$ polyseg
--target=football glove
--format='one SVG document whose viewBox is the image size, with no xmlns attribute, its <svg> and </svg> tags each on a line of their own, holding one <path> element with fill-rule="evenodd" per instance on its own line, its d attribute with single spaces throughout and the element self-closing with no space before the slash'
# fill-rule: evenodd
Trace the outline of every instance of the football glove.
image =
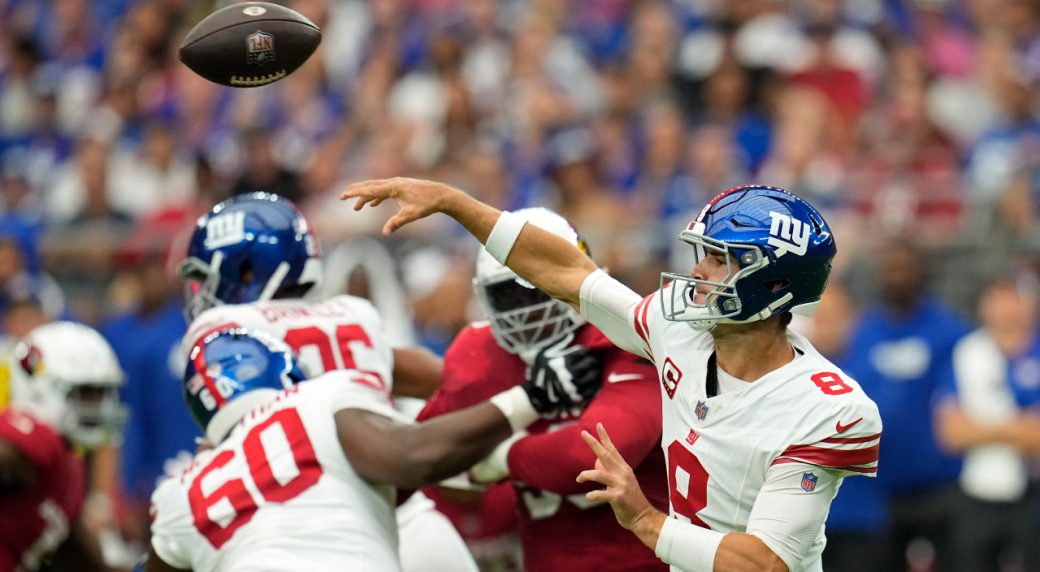
<svg viewBox="0 0 1040 572">
<path fill-rule="evenodd" d="M 599 351 L 590 349 L 574 342 L 574 333 L 569 333 L 558 341 L 541 349 L 527 368 L 523 387 L 531 404 L 543 418 L 556 418 L 563 412 L 580 412 L 588 402 L 595 396 L 602 384 L 602 360 Z"/>
</svg>

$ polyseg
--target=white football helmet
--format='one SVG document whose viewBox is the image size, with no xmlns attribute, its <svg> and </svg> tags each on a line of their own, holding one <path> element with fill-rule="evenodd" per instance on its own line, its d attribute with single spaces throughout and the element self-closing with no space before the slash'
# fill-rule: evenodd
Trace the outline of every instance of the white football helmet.
<svg viewBox="0 0 1040 572">
<path fill-rule="evenodd" d="M 473 282 L 476 295 L 490 322 L 492 334 L 503 349 L 519 356 L 526 361 L 533 359 L 539 349 L 566 334 L 575 330 L 586 322 L 569 304 L 552 298 L 515 274 L 512 270 L 496 261 L 485 249 L 481 249 L 477 259 L 476 272 Z M 562 217 L 549 209 L 541 208 L 530 208 L 513 211 L 528 222 L 563 238 L 586 252 L 586 248 L 571 225 Z"/>
<path fill-rule="evenodd" d="M 53 322 L 35 328 L 16 344 L 9 364 L 12 407 L 27 411 L 57 430 L 73 442 L 89 448 L 108 442 L 118 442 L 128 414 L 117 393 L 125 378 L 112 348 L 98 332 L 87 326 L 71 322 Z"/>
</svg>

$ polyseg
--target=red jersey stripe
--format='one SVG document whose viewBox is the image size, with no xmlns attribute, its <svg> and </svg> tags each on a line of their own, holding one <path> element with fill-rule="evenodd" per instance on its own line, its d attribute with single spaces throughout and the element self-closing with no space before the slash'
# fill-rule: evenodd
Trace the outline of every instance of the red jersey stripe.
<svg viewBox="0 0 1040 572">
<path fill-rule="evenodd" d="M 649 344 L 647 332 L 643 327 L 641 316 L 643 309 L 647 304 L 650 297 L 646 297 L 637 304 L 634 314 L 634 325 L 636 333 L 645 343 Z"/>
<path fill-rule="evenodd" d="M 798 459 L 823 466 L 829 466 L 838 468 L 848 466 L 876 463 L 878 459 L 879 445 L 857 449 L 834 449 L 809 445 L 794 445 L 783 452 L 779 457 L 785 457 Z"/>
<path fill-rule="evenodd" d="M 874 474 L 878 471 L 876 466 L 871 467 L 865 466 L 851 466 L 833 467 L 829 465 L 821 465 L 824 466 L 845 471 L 867 474 Z M 820 465 L 819 463 L 808 462 L 799 459 L 785 458 L 780 458 L 772 462 L 770 466 L 791 463 L 804 463 L 816 465 Z"/>
<path fill-rule="evenodd" d="M 836 444 L 845 444 L 864 443 L 879 439 L 882 433 L 872 435 L 861 437 L 850 437 L 846 438 L 838 437 L 825 438 L 821 442 Z"/>
</svg>

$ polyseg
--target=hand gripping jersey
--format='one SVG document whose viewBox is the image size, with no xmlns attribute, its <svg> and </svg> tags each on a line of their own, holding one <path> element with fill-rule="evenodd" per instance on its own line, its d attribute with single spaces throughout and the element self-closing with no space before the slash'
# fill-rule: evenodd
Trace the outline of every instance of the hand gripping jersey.
<svg viewBox="0 0 1040 572">
<path fill-rule="evenodd" d="M 389 391 L 392 386 L 393 354 L 392 349 L 385 340 L 382 321 L 373 305 L 365 299 L 347 295 L 339 295 L 317 303 L 295 299 L 275 300 L 246 304 L 217 306 L 202 313 L 193 321 L 185 338 L 185 352 L 208 333 L 228 327 L 243 327 L 264 331 L 283 340 L 296 351 L 300 365 L 309 377 L 337 369 L 356 369 L 366 374 L 373 383 L 383 386 Z"/>
<path fill-rule="evenodd" d="M 0 490 L 0 572 L 37 569 L 45 558 L 64 542 L 83 505 L 85 484 L 82 464 L 65 444 L 60 435 L 51 428 L 29 415 L 13 409 L 0 412 L 0 440 L 6 441 L 22 452 L 33 466 L 34 476 L 29 488 L 22 490 Z"/>
<path fill-rule="evenodd" d="M 578 435 L 582 429 L 594 432 L 598 420 L 611 430 L 615 445 L 630 462 L 650 501 L 663 510 L 667 503 L 663 458 L 658 448 L 660 432 L 660 403 L 654 370 L 649 363 L 616 348 L 596 328 L 586 325 L 577 332 L 577 341 L 587 347 L 604 351 L 603 387 L 579 418 L 537 422 L 526 430 L 531 434 L 513 444 L 508 457 L 510 479 L 515 487 L 519 511 L 518 528 L 523 550 L 525 569 L 534 571 L 595 570 L 630 571 L 662 570 L 667 567 L 633 535 L 618 525 L 609 505 L 586 501 L 584 493 L 592 487 L 574 482 L 579 472 L 593 466 L 596 458 Z M 443 383 L 418 418 L 426 419 L 482 402 L 500 391 L 524 383 L 525 362 L 502 349 L 486 324 L 468 327 L 459 334 L 445 355 Z"/>
<path fill-rule="evenodd" d="M 183 474 L 166 478 L 152 496 L 152 546 L 159 557 L 170 565 L 199 572 L 221 570 L 398 571 L 397 529 L 394 517 L 394 487 L 371 484 L 358 476 L 345 456 L 338 440 L 334 414 L 341 409 L 359 408 L 400 420 L 387 394 L 371 386 L 352 372 L 333 372 L 292 387 L 246 415 L 218 447 L 198 454 Z"/>
<path fill-rule="evenodd" d="M 881 423 L 877 408 L 856 382 L 820 354 L 801 335 L 788 331 L 788 337 L 797 354 L 794 360 L 750 384 L 734 380 L 714 396 L 708 393 L 709 367 L 715 370 L 713 337 L 708 333 L 695 330 L 683 323 L 665 320 L 659 307 L 659 291 L 643 299 L 600 271 L 582 285 L 582 312 L 620 346 L 654 361 L 661 387 L 663 414 L 662 444 L 667 460 L 671 517 L 723 532 L 748 532 L 760 537 L 792 570 L 818 570 L 825 541 L 823 524 L 827 514 L 785 514 L 772 499 L 781 498 L 788 508 L 799 506 L 799 495 L 829 495 L 825 503 L 813 503 L 814 507 L 827 507 L 844 475 L 876 475 Z M 776 493 L 769 502 L 757 502 L 763 492 Z"/>
</svg>

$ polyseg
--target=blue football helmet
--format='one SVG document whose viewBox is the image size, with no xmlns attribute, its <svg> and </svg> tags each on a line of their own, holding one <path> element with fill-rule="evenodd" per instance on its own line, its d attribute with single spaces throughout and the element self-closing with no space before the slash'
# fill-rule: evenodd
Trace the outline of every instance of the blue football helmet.
<svg viewBox="0 0 1040 572">
<path fill-rule="evenodd" d="M 733 188 L 715 197 L 679 235 L 679 239 L 693 246 L 698 264 L 705 256 L 724 254 L 728 268 L 727 276 L 718 282 L 693 278 L 688 274 L 663 273 L 661 279 L 661 303 L 665 318 L 672 321 L 682 321 L 699 330 L 709 330 L 719 323 L 744 323 L 763 320 L 786 311 L 807 315 L 814 313 L 826 285 L 836 251 L 836 244 L 827 224 L 817 210 L 803 199 L 780 188 L 753 185 Z M 711 287 L 704 304 L 694 303 L 695 288 L 699 285 Z"/>
<path fill-rule="evenodd" d="M 186 310 L 189 321 L 206 309 L 217 305 L 245 303 L 268 300 L 287 292 L 293 297 L 300 297 L 321 282 L 322 270 L 319 246 L 304 217 L 293 204 L 273 193 L 256 192 L 234 197 L 218 204 L 198 220 L 189 245 L 187 257 L 180 267 L 180 274 L 186 284 L 188 303 Z"/>
<path fill-rule="evenodd" d="M 208 334 L 190 350 L 183 380 L 183 392 L 190 412 L 210 443 L 217 444 L 223 439 L 242 415 L 273 396 L 279 391 L 290 387 L 306 379 L 291 349 L 283 342 L 262 331 L 239 328 L 229 328 Z"/>
</svg>

